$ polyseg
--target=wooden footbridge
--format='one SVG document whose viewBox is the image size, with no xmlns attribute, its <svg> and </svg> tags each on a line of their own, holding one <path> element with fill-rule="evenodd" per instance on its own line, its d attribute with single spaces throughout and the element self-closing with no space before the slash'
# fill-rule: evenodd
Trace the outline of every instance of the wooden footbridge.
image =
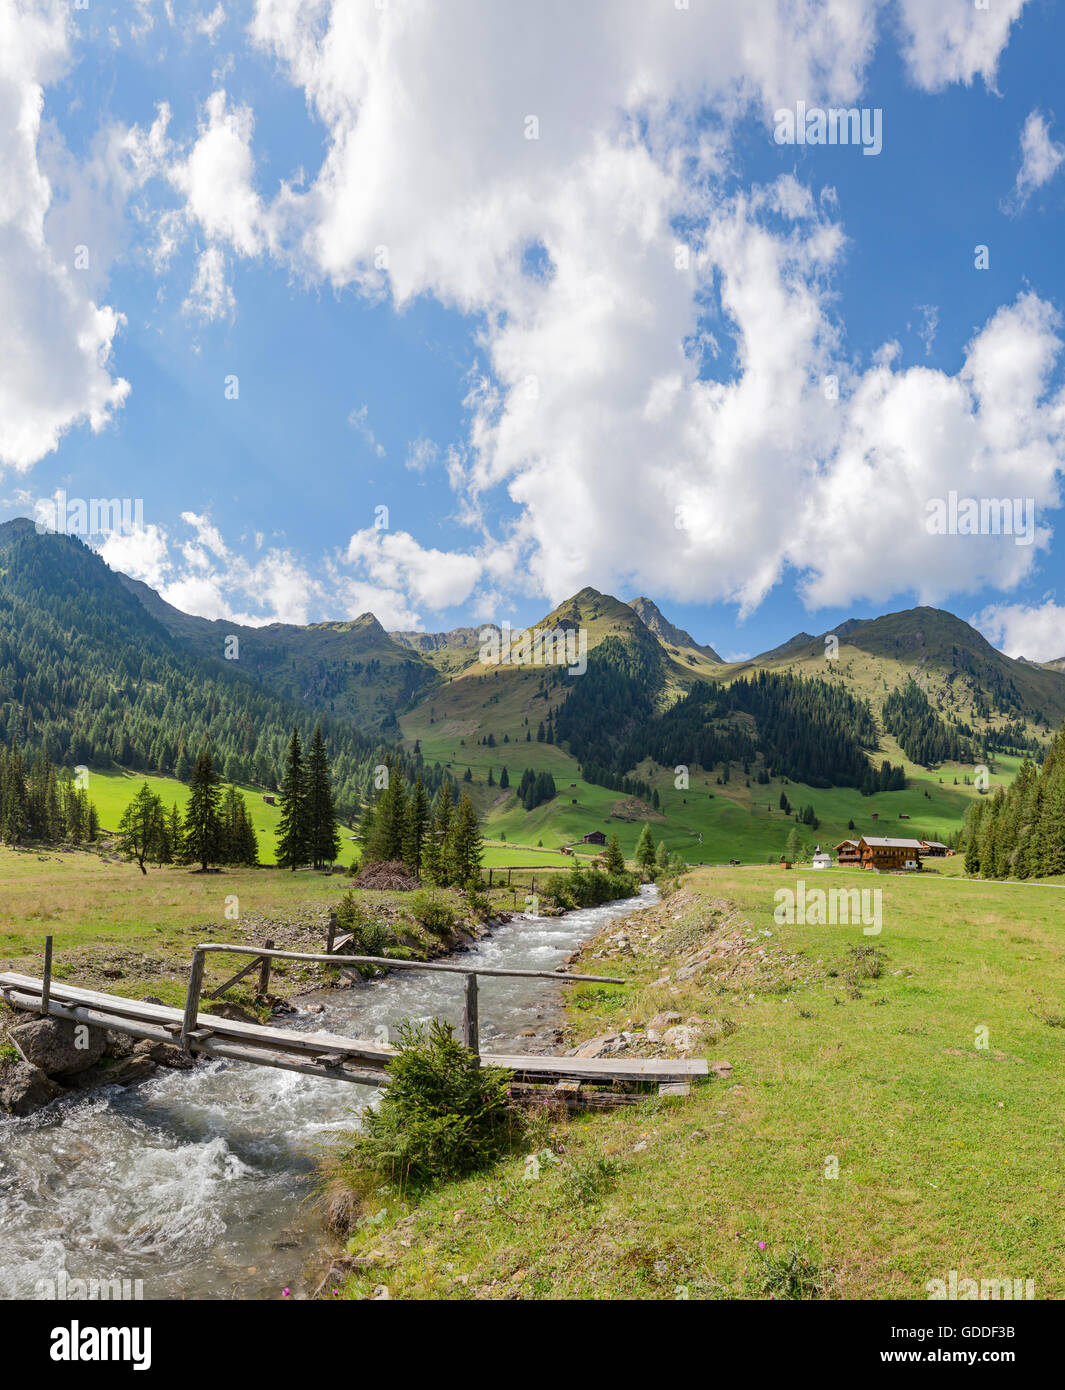
<svg viewBox="0 0 1065 1390">
<path fill-rule="evenodd" d="M 216 996 L 258 965 L 260 972 L 260 993 L 266 994 L 272 960 L 318 963 L 344 968 L 368 966 L 450 973 L 461 977 L 463 992 L 462 1039 L 484 1065 L 508 1069 L 522 1090 L 552 1086 L 573 1103 L 605 1103 L 625 1099 L 621 1094 L 598 1092 L 578 1094 L 582 1085 L 610 1086 L 616 1083 L 656 1083 L 661 1093 L 686 1094 L 693 1079 L 708 1076 L 708 1063 L 701 1059 L 590 1058 L 482 1053 L 479 1046 L 478 981 L 480 977 L 537 978 L 565 983 L 626 983 L 618 978 L 545 971 L 514 970 L 398 960 L 394 958 L 289 952 L 272 948 L 205 943 L 194 951 L 184 1009 L 140 1001 L 72 986 L 52 978 L 52 942 L 47 938 L 42 978 L 0 971 L 0 998 L 13 1008 L 117 1032 L 139 1039 L 175 1044 L 186 1051 L 373 1087 L 388 1085 L 388 1068 L 397 1050 L 378 1041 L 243 1022 L 200 1011 L 206 958 L 211 953 L 254 957 L 249 964 L 210 997 Z"/>
</svg>

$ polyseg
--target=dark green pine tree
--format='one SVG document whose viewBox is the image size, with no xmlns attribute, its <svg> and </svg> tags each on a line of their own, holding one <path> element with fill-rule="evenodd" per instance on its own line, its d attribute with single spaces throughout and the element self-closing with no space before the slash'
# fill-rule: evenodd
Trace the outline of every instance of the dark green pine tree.
<svg viewBox="0 0 1065 1390">
<path fill-rule="evenodd" d="M 366 859 L 371 862 L 402 862 L 407 819 L 407 788 L 402 774 L 395 768 L 390 759 L 386 759 L 386 782 L 374 807 L 372 822 L 369 835 L 365 842 Z"/>
<path fill-rule="evenodd" d="M 619 842 L 618 836 L 616 832 L 611 836 L 606 852 L 607 866 L 608 872 L 614 874 L 623 873 L 625 869 L 625 860 Z"/>
<path fill-rule="evenodd" d="M 23 759 L 17 738 L 14 738 L 10 753 L 4 758 L 2 785 L 2 804 L 0 808 L 0 836 L 7 844 L 16 845 L 23 842 L 28 828 L 28 792 Z"/>
<path fill-rule="evenodd" d="M 415 878 L 421 878 L 423 856 L 430 822 L 429 803 L 420 775 L 416 781 L 408 802 L 403 850 L 403 860 Z"/>
<path fill-rule="evenodd" d="M 281 813 L 276 833 L 277 841 L 276 853 L 278 865 L 293 871 L 300 865 L 308 862 L 310 857 L 310 841 L 307 808 L 307 780 L 298 728 L 293 726 L 279 792 L 282 799 Z"/>
<path fill-rule="evenodd" d="M 508 768 L 504 765 L 501 770 L 499 781 L 499 786 L 501 790 L 509 789 L 510 783 Z"/>
<path fill-rule="evenodd" d="M 212 862 L 218 863 L 224 851 L 222 820 L 219 805 L 220 801 L 219 778 L 208 752 L 204 751 L 198 757 L 190 779 L 190 793 L 184 816 L 182 835 L 182 849 L 185 862 L 198 863 L 205 872 Z"/>
<path fill-rule="evenodd" d="M 451 825 L 454 817 L 452 784 L 450 777 L 445 777 L 437 794 L 430 826 L 423 854 L 423 874 L 430 882 L 440 886 L 447 886 L 451 881 L 447 852 Z"/>
<path fill-rule="evenodd" d="M 331 865 L 339 854 L 340 842 L 329 761 L 320 724 L 315 729 L 307 760 L 306 792 L 308 847 L 311 863 L 316 869 Z"/>
<path fill-rule="evenodd" d="M 643 870 L 650 871 L 655 865 L 656 850 L 650 825 L 645 823 L 638 840 L 635 852 L 636 861 Z"/>
<path fill-rule="evenodd" d="M 447 864 L 450 883 L 465 888 L 479 883 L 482 854 L 482 842 L 478 820 L 468 793 L 464 792 L 451 822 L 444 856 Z"/>
</svg>

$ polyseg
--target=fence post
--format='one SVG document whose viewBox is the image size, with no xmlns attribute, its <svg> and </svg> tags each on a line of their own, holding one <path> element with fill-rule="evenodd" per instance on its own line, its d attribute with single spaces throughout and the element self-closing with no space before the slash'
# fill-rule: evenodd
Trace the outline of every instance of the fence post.
<svg viewBox="0 0 1065 1390">
<path fill-rule="evenodd" d="M 189 1036 L 196 1028 L 205 964 L 205 951 L 195 950 L 190 971 L 186 1002 L 180 1037 L 180 1045 L 185 1052 L 190 1050 L 188 1044 Z"/>
<path fill-rule="evenodd" d="M 44 966 L 42 986 L 41 1009 L 42 1015 L 48 1016 L 50 997 L 50 991 L 52 967 L 53 938 L 50 934 L 45 940 Z"/>
<path fill-rule="evenodd" d="M 259 979 L 257 992 L 259 996 L 265 996 L 269 989 L 272 960 L 268 955 L 261 958 Z M 265 943 L 265 950 L 273 950 L 275 942 L 268 939 Z"/>
<path fill-rule="evenodd" d="M 493 872 L 491 868 L 489 868 L 488 873 L 488 885 L 490 889 L 492 886 L 493 876 Z"/>
<path fill-rule="evenodd" d="M 512 869 L 508 867 L 507 872 L 507 886 L 510 887 L 511 885 L 511 877 Z"/>
<path fill-rule="evenodd" d="M 476 1060 L 474 1065 L 479 1067 L 478 993 L 477 975 L 472 972 L 464 975 L 463 1045 L 474 1053 Z"/>
<path fill-rule="evenodd" d="M 336 929 L 336 920 L 332 915 L 329 922 L 326 949 L 326 954 L 332 954 L 334 949 L 334 944 Z"/>
</svg>

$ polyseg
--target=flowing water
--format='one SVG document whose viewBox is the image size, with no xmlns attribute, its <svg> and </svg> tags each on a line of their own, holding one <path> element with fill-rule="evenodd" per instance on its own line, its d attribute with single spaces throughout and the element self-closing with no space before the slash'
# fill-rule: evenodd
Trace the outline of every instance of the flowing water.
<svg viewBox="0 0 1065 1390">
<path fill-rule="evenodd" d="M 320 1276 L 324 1232 L 309 1198 L 315 1153 L 337 1131 L 349 1128 L 374 1093 L 363 1087 L 217 1059 L 188 1072 L 169 1071 L 128 1090 L 115 1087 L 65 1099 L 26 1119 L 0 1118 L 0 1298 L 40 1298 L 65 1270 L 67 1279 L 142 1281 L 144 1298 L 252 1298 L 307 1293 Z M 301 1014 L 284 1025 L 365 1037 L 396 1029 L 402 1020 L 441 1017 L 457 1025 L 461 1015 L 461 978 L 432 972 L 396 971 L 379 981 L 300 998 Z M 464 964 L 535 970 L 556 969 L 564 956 L 610 921 L 654 902 L 655 889 L 646 887 L 638 898 L 549 918 L 517 916 L 458 958 Z M 548 1036 L 559 1014 L 562 986 L 543 980 L 481 978 L 479 1004 L 481 1045 L 486 1051 L 531 1050 L 525 1028 Z"/>
</svg>

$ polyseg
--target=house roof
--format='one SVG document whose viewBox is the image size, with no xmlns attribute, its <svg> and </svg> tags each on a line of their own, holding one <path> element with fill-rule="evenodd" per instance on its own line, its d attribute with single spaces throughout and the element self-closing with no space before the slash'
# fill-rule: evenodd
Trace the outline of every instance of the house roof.
<svg viewBox="0 0 1065 1390">
<path fill-rule="evenodd" d="M 921 849 L 924 843 L 915 839 L 880 837 L 874 837 L 862 836 L 862 842 L 870 847 L 908 849 Z"/>
<path fill-rule="evenodd" d="M 925 846 L 932 848 L 941 848 L 945 849 L 948 847 L 942 842 L 931 840 L 927 840 L 922 842 Z"/>
<path fill-rule="evenodd" d="M 857 840 L 849 839 L 845 839 L 836 846 L 837 851 L 845 847 L 850 846 L 857 848 L 859 843 Z"/>
</svg>

